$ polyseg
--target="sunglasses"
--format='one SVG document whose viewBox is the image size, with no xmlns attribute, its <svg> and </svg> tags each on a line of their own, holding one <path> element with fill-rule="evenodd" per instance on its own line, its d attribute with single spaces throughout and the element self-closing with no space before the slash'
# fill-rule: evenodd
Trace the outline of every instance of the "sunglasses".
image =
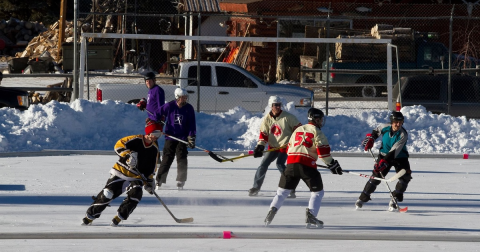
<svg viewBox="0 0 480 252">
<path fill-rule="evenodd" d="M 272 103 L 272 108 L 273 106 L 277 107 L 281 107 L 282 104 L 280 103 Z"/>
</svg>

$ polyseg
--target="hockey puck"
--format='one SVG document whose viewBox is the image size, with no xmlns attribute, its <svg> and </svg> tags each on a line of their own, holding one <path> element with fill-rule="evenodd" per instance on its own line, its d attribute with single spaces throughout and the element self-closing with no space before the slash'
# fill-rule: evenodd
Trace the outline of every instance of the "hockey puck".
<svg viewBox="0 0 480 252">
<path fill-rule="evenodd" d="M 223 231 L 223 239 L 230 239 L 232 237 L 231 232 L 232 231 Z"/>
</svg>

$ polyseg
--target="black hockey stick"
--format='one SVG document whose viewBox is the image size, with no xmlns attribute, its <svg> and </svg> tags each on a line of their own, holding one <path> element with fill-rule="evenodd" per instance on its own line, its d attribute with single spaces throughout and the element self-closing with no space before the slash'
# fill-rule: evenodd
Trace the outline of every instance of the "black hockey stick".
<svg viewBox="0 0 480 252">
<path fill-rule="evenodd" d="M 154 190 L 154 188 L 152 188 L 152 192 L 165 208 L 174 220 L 178 223 L 188 223 L 193 222 L 193 218 L 192 217 L 188 218 L 179 219 L 174 216 L 167 206 L 163 201 L 157 194 Z M 141 177 L 141 178 L 145 185 L 147 182 L 147 180 L 143 174 L 136 168 L 134 168 L 134 171 L 138 173 Z"/>
<path fill-rule="evenodd" d="M 343 172 L 348 173 L 354 175 L 358 175 L 358 176 L 367 178 L 372 179 L 388 182 L 392 182 L 396 180 L 400 177 L 404 175 L 407 172 L 403 169 L 400 171 L 395 175 L 388 179 L 383 178 L 379 178 L 374 176 L 358 173 L 352 172 L 353 171 L 344 170 L 342 169 Z M 321 165 L 317 164 L 317 168 L 318 167 L 329 169 L 328 166 Z"/>
<path fill-rule="evenodd" d="M 239 159 L 254 155 L 254 153 L 250 154 L 246 154 L 246 156 L 243 152 L 242 154 L 236 157 L 230 158 L 223 160 L 222 161 L 222 162 L 235 161 Z M 266 150 L 267 151 L 263 151 L 263 153 L 271 152 L 279 150 L 287 147 L 287 145 L 283 145 L 283 146 L 278 147 Z"/>
<path fill-rule="evenodd" d="M 230 161 L 232 161 L 227 158 L 221 155 L 214 153 L 213 152 L 202 148 L 197 146 L 194 147 L 196 148 L 204 151 L 209 154 L 208 155 L 216 161 L 219 162 L 224 162 L 224 160 Z M 170 135 L 163 132 L 162 132 L 164 135 L 180 142 L 187 144 L 187 147 L 189 143 L 185 141 Z M 153 115 L 153 113 L 146 109 L 144 110 L 151 115 Z M 164 126 L 165 124 L 165 122 L 161 121 L 160 121 Z"/>
<path fill-rule="evenodd" d="M 397 201 L 395 197 L 394 197 L 389 185 L 388 184 L 386 180 L 385 182 L 390 194 L 390 196 L 395 204 L 399 212 L 403 213 L 408 211 L 408 207 L 403 208 L 403 209 L 399 206 Z M 377 162 L 377 160 L 374 155 L 371 149 L 369 149 L 369 151 L 371 155 L 375 162 L 376 164 Z M 385 179 L 381 171 L 379 173 L 383 179 Z"/>
</svg>

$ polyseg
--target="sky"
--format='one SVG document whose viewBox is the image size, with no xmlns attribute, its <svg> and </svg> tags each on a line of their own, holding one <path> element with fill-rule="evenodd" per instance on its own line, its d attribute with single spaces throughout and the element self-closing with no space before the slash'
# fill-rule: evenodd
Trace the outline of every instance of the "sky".
<svg viewBox="0 0 480 252">
<path fill-rule="evenodd" d="M 428 113 L 422 106 L 402 107 L 409 138 L 406 148 L 416 156 L 409 159 L 414 174 L 401 207 L 409 206 L 408 213 L 387 213 L 389 194 L 385 185 L 379 185 L 371 201 L 360 211 L 354 211 L 354 204 L 367 180 L 353 174 L 333 175 L 327 170 L 321 169 L 325 192 L 318 218 L 326 223 L 323 230 L 307 230 L 303 223 L 310 193 L 302 181 L 297 189 L 297 198 L 287 200 L 269 227 L 264 227 L 263 222 L 275 193 L 280 175 L 272 164 L 258 197 L 249 197 L 247 192 L 253 183 L 253 177 L 261 159 L 249 157 L 234 162 L 218 163 L 201 151 L 189 151 L 189 174 L 184 190 L 180 191 L 175 188 L 176 163 L 173 164 L 166 184 L 157 192 L 177 218 L 194 217 L 194 223 L 177 224 L 155 197 L 146 194 L 129 219 L 116 228 L 108 226 L 124 196 L 115 200 L 91 226 L 80 226 L 81 220 L 92 201 L 91 197 L 101 190 L 109 176 L 109 170 L 117 159 L 113 151 L 114 143 L 123 136 L 143 133 L 146 113 L 138 110 L 136 106 L 112 101 L 96 102 L 77 100 L 71 103 L 50 102 L 44 105 L 34 105 L 24 112 L 8 108 L 0 108 L 0 251 L 100 251 L 131 251 L 139 248 L 145 251 L 349 251 L 479 251 L 480 245 L 480 195 L 477 191 L 480 175 L 477 158 L 462 159 L 460 154 L 468 153 L 474 156 L 480 152 L 479 121 Z M 363 174 L 370 174 L 373 164 L 371 156 L 360 148 L 364 136 L 380 123 L 387 122 L 390 112 L 384 109 L 351 109 L 349 104 L 333 104 L 322 130 L 329 140 L 335 158 L 344 169 Z M 227 157 L 255 148 L 263 113 L 253 114 L 237 107 L 225 113 L 213 114 L 197 113 L 197 146 L 214 151 L 227 151 Z M 87 150 L 91 155 L 41 156 L 41 150 Z M 295 115 L 302 123 L 306 123 L 307 109 L 294 109 L 290 103 L 284 103 L 283 109 Z M 426 154 L 459 154 L 457 158 L 429 158 Z M 98 150 L 111 151 L 111 155 L 99 155 Z M 34 152 L 37 154 L 20 156 L 19 152 Z M 224 231 L 232 235 L 232 239 L 224 239 Z M 320 102 L 314 105 L 324 110 Z M 377 140 L 374 149 L 381 144 Z"/>
</svg>

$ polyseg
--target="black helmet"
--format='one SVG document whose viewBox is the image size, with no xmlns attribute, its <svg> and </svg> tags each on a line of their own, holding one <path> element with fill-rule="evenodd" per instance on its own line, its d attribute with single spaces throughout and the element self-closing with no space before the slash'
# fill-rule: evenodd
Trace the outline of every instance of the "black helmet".
<svg viewBox="0 0 480 252">
<path fill-rule="evenodd" d="M 308 111 L 308 121 L 310 122 L 314 122 L 317 126 L 317 127 L 321 128 L 323 126 L 324 118 L 324 113 L 319 109 L 314 108 L 310 108 Z M 315 120 L 313 120 L 318 118 L 322 120 L 321 121 L 320 123 L 315 122 Z"/>
<path fill-rule="evenodd" d="M 395 112 L 397 111 L 393 112 L 392 113 L 390 116 L 390 122 L 393 123 L 393 121 L 404 121 L 404 117 L 402 113 L 400 112 Z"/>
<path fill-rule="evenodd" d="M 149 72 L 145 74 L 144 79 L 144 80 L 148 80 L 152 79 L 154 80 L 156 79 L 155 74 L 156 73 L 150 72 Z"/>
</svg>

